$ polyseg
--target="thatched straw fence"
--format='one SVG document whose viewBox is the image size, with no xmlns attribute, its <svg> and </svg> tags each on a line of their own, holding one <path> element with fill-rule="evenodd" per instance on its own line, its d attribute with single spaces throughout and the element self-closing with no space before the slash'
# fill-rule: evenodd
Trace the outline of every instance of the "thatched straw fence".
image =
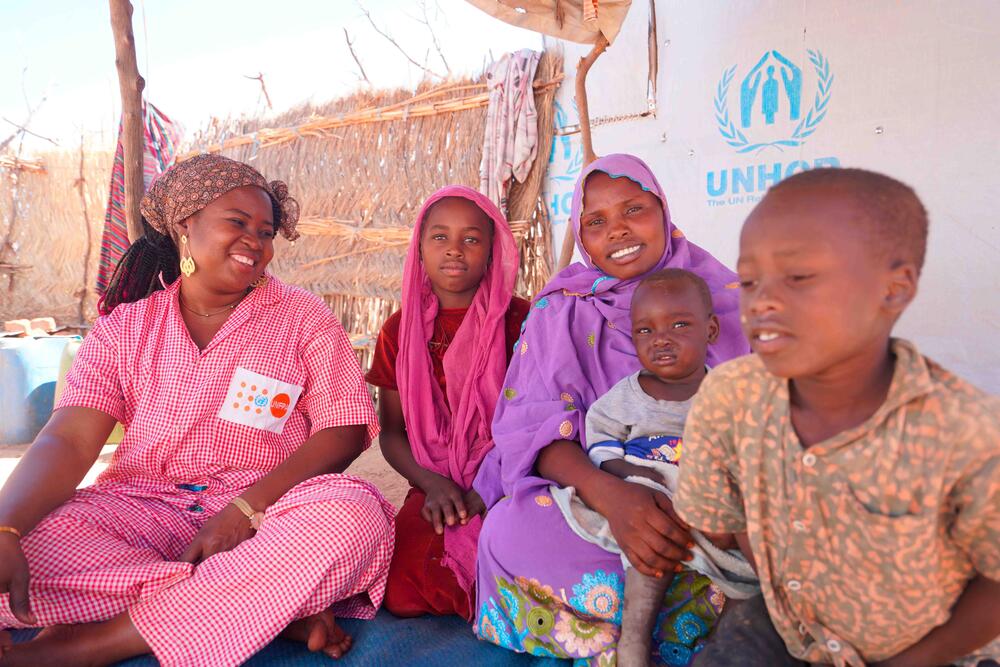
<svg viewBox="0 0 1000 667">
<path fill-rule="evenodd" d="M 0 320 L 53 315 L 60 324 L 77 324 L 91 320 L 96 314 L 96 300 L 93 290 L 113 158 L 111 151 L 79 147 L 75 149 L 53 151 L 34 156 L 31 160 L 18 160 L 9 155 L 0 157 Z"/>
<path fill-rule="evenodd" d="M 323 105 L 298 107 L 274 118 L 215 121 L 187 144 L 187 155 L 210 149 L 251 163 L 268 178 L 285 180 L 302 207 L 301 238 L 292 245 L 280 240 L 270 269 L 281 278 L 322 295 L 362 348 L 367 348 L 384 319 L 398 306 L 403 260 L 416 212 L 428 195 L 443 185 L 458 183 L 477 187 L 489 91 L 481 80 L 465 79 L 416 90 L 362 91 Z M 8 275 L 15 289 L 6 292 L 0 276 L 0 318 L 49 315 L 76 320 L 86 247 L 80 195 L 75 186 L 80 155 L 43 156 L 47 175 L 18 169 L 16 188 L 4 181 L 0 187 L 0 242 L 12 219 L 20 245 Z M 562 74 L 561 57 L 546 52 L 537 68 L 535 94 L 539 128 L 538 157 L 525 184 L 514 184 L 508 198 L 508 215 L 521 246 L 522 268 L 517 287 L 519 295 L 531 295 L 546 282 L 551 270 L 549 228 L 541 192 L 553 130 L 554 97 Z M 88 277 L 92 285 L 111 164 L 111 153 L 88 153 L 84 170 L 92 246 Z M 10 205 L 17 198 L 16 215 L 10 219 Z"/>
<path fill-rule="evenodd" d="M 302 207 L 301 238 L 294 244 L 281 243 L 270 268 L 276 275 L 321 294 L 351 333 L 371 336 L 398 305 L 403 262 L 415 215 L 425 198 L 442 185 L 456 183 L 477 187 L 489 92 L 484 82 L 468 79 L 410 91 L 363 91 L 318 107 L 304 106 L 267 121 L 267 127 L 259 119 L 218 123 L 194 140 L 190 154 L 210 149 L 251 163 L 269 178 L 285 179 Z M 522 268 L 517 292 L 530 296 L 547 281 L 551 267 L 546 209 L 540 197 L 553 130 L 554 98 L 562 70 L 561 57 L 545 53 L 536 72 L 535 92 L 539 131 L 539 156 L 525 184 L 515 184 L 508 198 L 508 215 L 521 246 Z"/>
</svg>

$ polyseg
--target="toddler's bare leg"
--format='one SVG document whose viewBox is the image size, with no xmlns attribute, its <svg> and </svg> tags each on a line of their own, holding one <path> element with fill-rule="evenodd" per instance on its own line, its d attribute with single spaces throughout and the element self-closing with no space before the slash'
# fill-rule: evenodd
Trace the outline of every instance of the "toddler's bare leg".
<svg viewBox="0 0 1000 667">
<path fill-rule="evenodd" d="M 643 574 L 631 566 L 625 570 L 624 604 L 621 633 L 617 649 L 617 667 L 648 667 L 650 660 L 653 628 L 663 600 L 664 595 L 673 578 L 672 573 L 660 578 L 651 577 Z"/>
</svg>

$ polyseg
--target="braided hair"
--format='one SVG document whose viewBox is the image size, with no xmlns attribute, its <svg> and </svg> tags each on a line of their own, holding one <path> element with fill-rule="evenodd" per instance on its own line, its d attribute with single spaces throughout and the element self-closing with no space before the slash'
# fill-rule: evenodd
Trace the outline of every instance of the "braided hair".
<svg viewBox="0 0 1000 667">
<path fill-rule="evenodd" d="M 179 277 L 179 254 L 170 236 L 157 231 L 142 217 L 143 236 L 132 243 L 118 264 L 112 276 L 106 291 L 99 301 L 98 310 L 101 315 L 109 315 L 118 304 L 137 301 L 162 288 L 159 277 L 162 271 L 164 283 L 170 284 Z"/>
</svg>

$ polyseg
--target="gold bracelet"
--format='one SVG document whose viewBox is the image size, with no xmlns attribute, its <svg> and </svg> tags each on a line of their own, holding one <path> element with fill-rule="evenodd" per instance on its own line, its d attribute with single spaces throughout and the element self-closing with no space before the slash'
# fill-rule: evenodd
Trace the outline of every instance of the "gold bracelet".
<svg viewBox="0 0 1000 667">
<path fill-rule="evenodd" d="M 255 511 L 249 503 L 244 499 L 237 496 L 231 500 L 231 504 L 237 507 L 249 520 L 251 528 L 255 531 L 259 530 L 263 520 L 264 513 Z"/>
<path fill-rule="evenodd" d="M 13 527 L 0 525 L 0 533 L 9 533 L 15 535 L 19 539 L 23 538 L 21 532 L 17 529 Z"/>
<path fill-rule="evenodd" d="M 255 511 L 245 499 L 237 496 L 232 499 L 231 504 L 235 505 L 248 519 L 254 515 Z"/>
</svg>

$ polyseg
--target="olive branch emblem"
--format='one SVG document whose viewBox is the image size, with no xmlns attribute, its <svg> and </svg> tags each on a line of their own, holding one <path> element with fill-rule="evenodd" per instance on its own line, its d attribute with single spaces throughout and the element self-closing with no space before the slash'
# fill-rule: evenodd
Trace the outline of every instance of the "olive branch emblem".
<svg viewBox="0 0 1000 667">
<path fill-rule="evenodd" d="M 768 147 L 777 147 L 780 151 L 785 147 L 793 147 L 802 145 L 808 137 L 812 135 L 827 113 L 834 78 L 830 71 L 829 62 L 819 51 L 808 50 L 808 55 L 818 79 L 818 87 L 812 107 L 806 115 L 797 125 L 790 138 L 771 142 L 753 143 L 735 124 L 730 118 L 727 101 L 728 92 L 736 71 L 736 65 L 725 70 L 718 84 L 714 101 L 715 115 L 718 129 L 726 143 L 741 153 L 761 150 Z"/>
</svg>

